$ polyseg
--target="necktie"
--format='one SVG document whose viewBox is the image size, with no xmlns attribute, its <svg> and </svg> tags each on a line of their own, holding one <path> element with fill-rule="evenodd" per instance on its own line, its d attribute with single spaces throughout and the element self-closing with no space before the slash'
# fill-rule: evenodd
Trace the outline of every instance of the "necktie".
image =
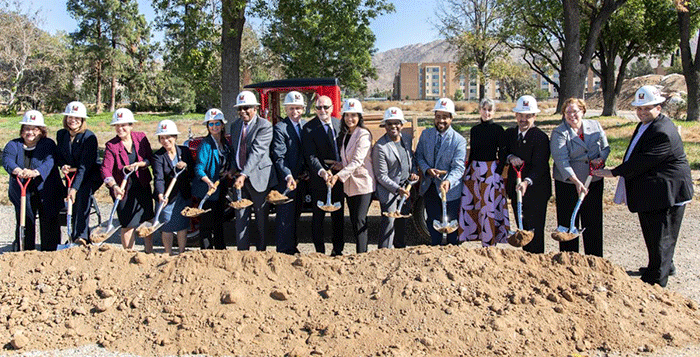
<svg viewBox="0 0 700 357">
<path fill-rule="evenodd" d="M 238 155 L 239 167 L 242 171 L 245 165 L 246 159 L 246 140 L 247 128 L 247 124 L 244 123 L 242 126 L 242 131 L 240 140 L 239 145 Z"/>
<path fill-rule="evenodd" d="M 437 140 L 434 149 L 434 154 L 435 166 L 437 163 L 437 158 L 440 151 L 442 140 L 442 135 L 438 134 L 437 136 Z"/>
<path fill-rule="evenodd" d="M 332 126 L 330 124 L 326 124 L 327 126 L 327 132 L 334 154 L 336 161 L 338 160 L 338 151 L 334 133 Z"/>
<path fill-rule="evenodd" d="M 524 136 L 522 132 L 521 131 L 518 135 L 518 145 L 519 145 L 523 143 Z"/>
<path fill-rule="evenodd" d="M 297 124 L 294 124 L 295 129 L 298 137 L 299 137 L 300 140 L 301 138 L 300 130 L 300 126 L 297 122 Z"/>
</svg>

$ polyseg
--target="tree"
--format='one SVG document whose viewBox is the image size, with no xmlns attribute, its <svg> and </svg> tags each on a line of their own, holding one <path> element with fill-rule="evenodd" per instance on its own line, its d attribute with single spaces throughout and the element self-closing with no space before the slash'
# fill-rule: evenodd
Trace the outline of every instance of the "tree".
<svg viewBox="0 0 700 357">
<path fill-rule="evenodd" d="M 694 58 L 690 45 L 691 33 L 696 31 L 697 27 L 693 22 L 697 22 L 697 17 L 700 12 L 699 3 L 695 2 L 680 0 L 674 0 L 677 12 L 678 22 L 680 37 L 680 45 L 681 59 L 687 90 L 687 120 L 700 121 L 700 41 L 698 41 Z M 700 35 L 700 29 L 696 32 Z"/>
<path fill-rule="evenodd" d="M 263 43 L 279 57 L 287 76 L 292 77 L 338 77 L 347 90 L 364 93 L 367 87 L 365 81 L 369 78 L 377 78 L 376 70 L 371 63 L 375 38 L 369 26 L 372 19 L 394 10 L 393 5 L 385 0 L 287 0 L 271 2 L 265 16 L 270 22 L 263 37 Z"/>
<path fill-rule="evenodd" d="M 603 27 L 595 53 L 599 66 L 592 65 L 592 70 L 600 77 L 604 103 L 602 115 L 607 116 L 616 115 L 616 102 L 626 75 L 627 65 L 641 54 L 661 56 L 673 51 L 678 42 L 676 27 L 676 16 L 672 5 L 666 0 L 630 0 L 627 4 L 616 12 Z"/>
<path fill-rule="evenodd" d="M 556 112 L 560 112 L 563 101 L 571 97 L 583 97 L 586 77 L 602 27 L 613 13 L 628 0 L 501 0 L 505 8 L 504 12 L 513 15 L 504 18 L 504 29 L 510 38 L 509 42 L 511 46 L 525 51 L 524 59 L 532 69 L 540 74 L 557 89 L 559 96 Z M 547 74 L 546 66 L 554 68 L 559 74 L 558 81 Z"/>
<path fill-rule="evenodd" d="M 653 74 L 654 70 L 651 65 L 648 59 L 643 57 L 644 58 L 638 58 L 637 61 L 631 63 L 626 75 L 627 78 L 633 78 L 646 75 Z"/>
<path fill-rule="evenodd" d="M 460 101 L 464 100 L 464 93 L 462 89 L 456 89 L 454 95 L 453 99 L 456 101 Z"/>
<path fill-rule="evenodd" d="M 479 100 L 483 99 L 485 95 L 485 84 L 489 77 L 487 67 L 489 63 L 503 54 L 504 41 L 501 29 L 503 13 L 501 3 L 496 0 L 442 0 L 438 6 L 438 28 L 441 34 L 458 53 L 458 69 L 465 73 L 470 66 L 476 66 L 479 79 Z"/>
<path fill-rule="evenodd" d="M 73 40 L 74 50 L 83 53 L 88 59 L 91 65 L 96 84 L 96 113 L 102 112 L 102 89 L 104 78 L 109 77 L 111 82 L 110 103 L 110 111 L 114 110 L 116 103 L 116 91 L 118 79 L 128 67 L 133 56 L 139 56 L 141 52 L 141 46 L 151 40 L 144 16 L 138 13 L 138 4 L 136 0 L 68 0 L 67 5 L 68 12 L 78 23 L 78 30 L 70 34 Z"/>
<path fill-rule="evenodd" d="M 537 84 L 531 73 L 530 68 L 524 64 L 515 63 L 511 60 L 502 58 L 494 61 L 490 67 L 489 71 L 492 79 L 498 80 L 500 87 L 501 96 L 512 101 L 523 95 L 532 93 L 535 89 Z"/>
</svg>

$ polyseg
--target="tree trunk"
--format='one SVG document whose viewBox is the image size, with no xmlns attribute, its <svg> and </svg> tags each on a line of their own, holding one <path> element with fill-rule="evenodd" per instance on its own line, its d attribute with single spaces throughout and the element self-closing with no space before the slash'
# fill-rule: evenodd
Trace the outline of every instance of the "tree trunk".
<svg viewBox="0 0 700 357">
<path fill-rule="evenodd" d="M 695 52 L 695 59 L 693 59 L 690 47 L 690 12 L 686 12 L 678 11 L 680 38 L 680 49 L 682 62 L 683 72 L 686 81 L 687 93 L 687 116 L 685 120 L 700 121 L 700 91 L 698 87 L 700 84 L 700 61 L 698 61 L 699 52 Z M 700 50 L 700 40 L 697 45 Z"/>
<path fill-rule="evenodd" d="M 562 60 L 560 78 L 560 88 L 558 101 L 556 109 L 556 113 L 561 113 L 562 106 L 564 101 L 572 97 L 583 98 L 587 66 L 581 64 L 580 59 L 581 48 L 580 27 L 581 16 L 578 1 L 572 0 L 563 0 L 564 16 L 564 33 L 566 40 L 562 55 Z"/>
<path fill-rule="evenodd" d="M 604 101 L 602 113 L 601 116 L 611 116 L 616 115 L 616 88 L 615 65 L 616 53 L 610 48 L 606 49 L 605 45 L 600 42 L 599 47 L 598 56 L 600 67 L 601 88 Z"/>
<path fill-rule="evenodd" d="M 245 22 L 245 11 L 246 1 L 240 0 L 222 0 L 222 35 L 221 42 L 222 46 L 221 80 L 222 87 L 221 98 L 221 109 L 229 122 L 233 122 L 236 112 L 234 107 L 240 88 L 240 54 L 243 29 Z"/>
<path fill-rule="evenodd" d="M 116 103 L 115 104 L 116 97 L 117 79 L 116 75 L 113 74 L 111 78 L 111 83 L 110 104 L 110 112 L 114 112 L 115 111 Z"/>
<path fill-rule="evenodd" d="M 100 114 L 102 111 L 102 103 L 101 99 L 102 93 L 102 62 L 98 60 L 96 64 L 96 95 L 95 110 L 96 114 Z"/>
</svg>

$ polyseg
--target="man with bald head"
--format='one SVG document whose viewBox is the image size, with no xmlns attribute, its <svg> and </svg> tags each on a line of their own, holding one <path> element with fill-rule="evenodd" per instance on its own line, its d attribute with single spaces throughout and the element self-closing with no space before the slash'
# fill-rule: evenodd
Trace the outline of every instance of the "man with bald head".
<svg viewBox="0 0 700 357">
<path fill-rule="evenodd" d="M 309 172 L 309 189 L 311 193 L 313 210 L 312 215 L 312 236 L 316 251 L 320 253 L 325 253 L 323 223 L 325 216 L 325 212 L 317 207 L 316 202 L 320 200 L 325 203 L 327 195 L 327 180 L 333 173 L 337 173 L 341 168 L 337 140 L 340 129 L 340 120 L 331 116 L 334 108 L 331 99 L 326 96 L 320 96 L 316 101 L 315 105 L 316 117 L 303 126 L 303 146 Z M 331 256 L 341 255 L 344 246 L 343 229 L 344 211 L 342 207 L 343 199 L 343 183 L 337 183 L 333 186 L 331 196 L 333 202 L 341 202 L 341 208 L 331 213 L 333 230 L 332 249 Z"/>
</svg>

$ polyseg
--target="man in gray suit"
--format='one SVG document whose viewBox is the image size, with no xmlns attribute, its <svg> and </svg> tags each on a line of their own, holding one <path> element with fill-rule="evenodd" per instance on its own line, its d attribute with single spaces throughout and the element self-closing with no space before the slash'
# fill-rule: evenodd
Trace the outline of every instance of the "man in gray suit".
<svg viewBox="0 0 700 357">
<path fill-rule="evenodd" d="M 466 149 L 467 144 L 465 138 L 451 127 L 452 118 L 455 114 L 454 104 L 449 98 L 441 98 L 436 103 L 434 109 L 434 127 L 423 131 L 419 140 L 415 153 L 416 163 L 423 174 L 423 178 L 420 187 L 420 193 L 424 198 L 427 216 L 427 224 L 431 237 L 432 245 L 440 245 L 442 240 L 442 234 L 433 229 L 432 224 L 433 220 L 442 221 L 442 201 L 439 191 L 446 191 L 447 209 L 448 220 L 457 219 L 459 214 L 459 206 L 462 188 L 462 178 L 465 169 Z M 457 244 L 457 231 L 447 235 L 449 244 Z"/>
<path fill-rule="evenodd" d="M 282 192 L 288 189 L 287 197 L 292 198 L 292 202 L 276 206 L 275 233 L 276 251 L 292 255 L 298 253 L 297 244 L 297 225 L 302 209 L 303 200 L 306 190 L 308 175 L 306 168 L 302 144 L 302 128 L 306 122 L 302 117 L 306 106 L 303 95 L 296 91 L 291 91 L 285 96 L 284 105 L 287 117 L 275 124 L 271 152 L 272 157 L 279 180 L 276 190 Z"/>
<path fill-rule="evenodd" d="M 265 233 L 269 207 L 265 200 L 271 186 L 276 185 L 276 178 L 270 157 L 270 146 L 273 135 L 272 123 L 257 115 L 259 104 L 254 94 L 248 91 L 244 91 L 238 94 L 236 107 L 240 119 L 233 123 L 231 137 L 232 142 L 231 159 L 235 172 L 236 177 L 233 188 L 241 189 L 243 198 L 251 199 L 253 205 L 236 211 L 236 220 L 235 224 L 238 250 L 249 250 L 250 243 L 248 227 L 251 211 L 255 210 L 259 237 L 256 247 L 257 251 L 264 251 L 266 247 Z"/>
<path fill-rule="evenodd" d="M 405 121 L 401 108 L 391 107 L 385 111 L 382 124 L 387 132 L 375 144 L 372 151 L 372 160 L 373 170 L 376 177 L 376 194 L 381 206 L 381 211 L 385 213 L 396 212 L 401 198 L 407 199 L 410 194 L 405 185 L 408 181 L 415 181 L 419 178 L 415 173 L 415 168 L 410 140 L 402 137 L 401 130 Z M 380 234 L 378 248 L 405 248 L 405 218 L 394 218 L 382 214 L 380 221 Z M 406 214 L 410 212 L 410 205 L 405 204 L 399 213 Z"/>
</svg>

